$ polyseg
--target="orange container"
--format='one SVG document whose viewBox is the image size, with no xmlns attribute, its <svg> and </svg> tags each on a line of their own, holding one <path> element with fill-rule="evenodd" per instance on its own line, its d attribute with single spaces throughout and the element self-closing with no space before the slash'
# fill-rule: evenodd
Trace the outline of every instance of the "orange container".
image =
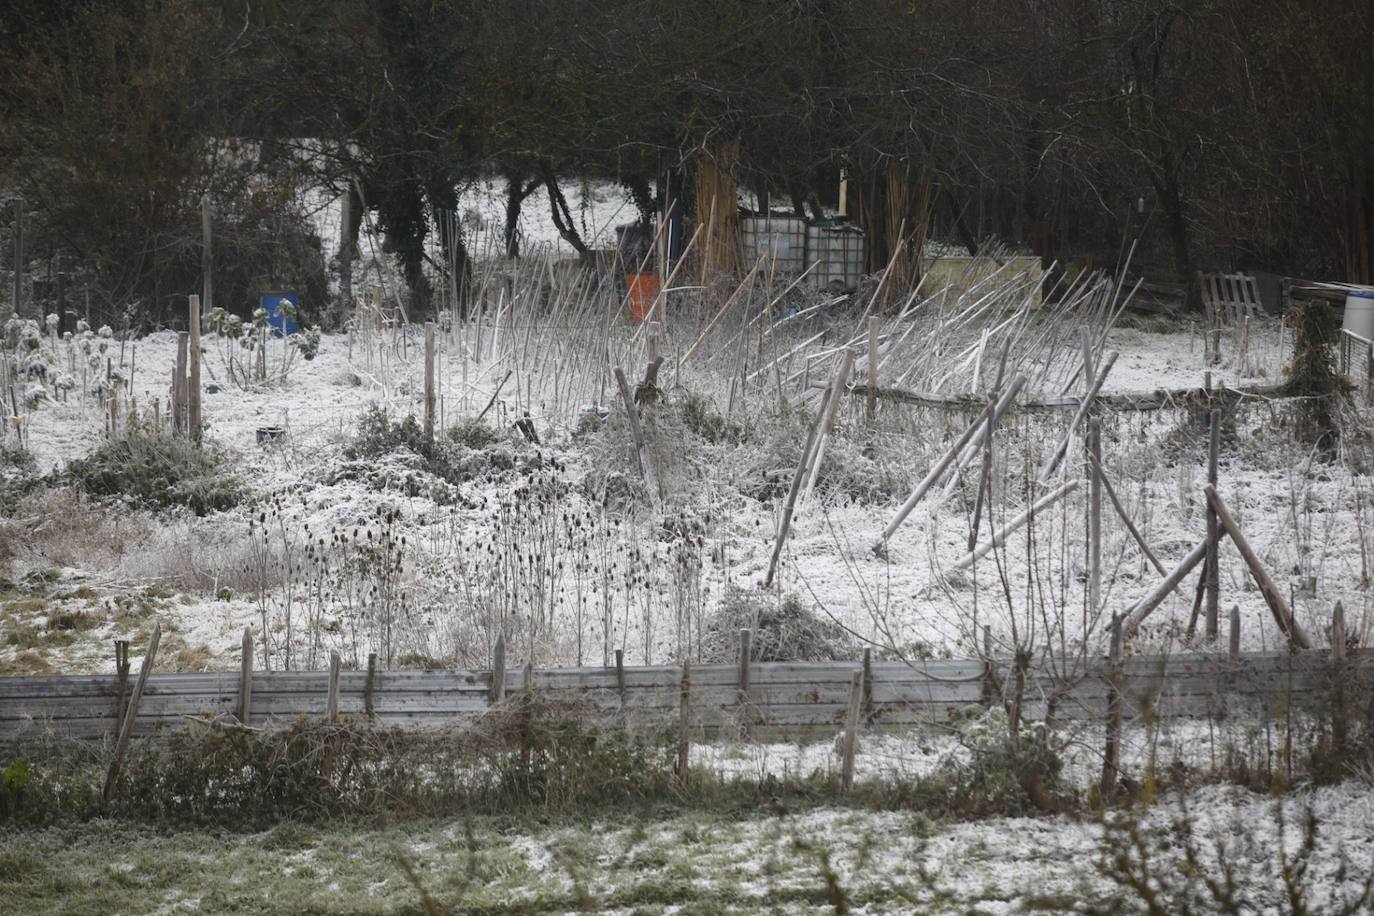
<svg viewBox="0 0 1374 916">
<path fill-rule="evenodd" d="M 661 288 L 660 277 L 655 273 L 629 273 L 627 279 L 630 311 L 635 320 L 642 321 L 647 317 L 659 295 Z"/>
</svg>

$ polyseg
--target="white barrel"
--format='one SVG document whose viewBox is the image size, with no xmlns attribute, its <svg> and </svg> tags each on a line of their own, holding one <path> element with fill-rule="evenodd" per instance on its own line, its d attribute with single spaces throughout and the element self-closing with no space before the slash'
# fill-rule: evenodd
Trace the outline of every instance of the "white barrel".
<svg viewBox="0 0 1374 916">
<path fill-rule="evenodd" d="M 1374 289 L 1351 290 L 1347 293 L 1342 328 L 1367 340 L 1374 340 Z"/>
</svg>

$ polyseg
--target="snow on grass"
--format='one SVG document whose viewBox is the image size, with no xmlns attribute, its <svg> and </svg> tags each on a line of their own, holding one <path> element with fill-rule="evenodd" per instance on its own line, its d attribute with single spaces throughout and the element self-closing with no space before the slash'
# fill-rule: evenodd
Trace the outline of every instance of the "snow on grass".
<svg viewBox="0 0 1374 916">
<path fill-rule="evenodd" d="M 11 902 L 25 911 L 110 909 L 141 913 L 196 900 L 202 908 L 254 912 L 302 910 L 380 913 L 416 910 L 419 894 L 399 870 L 398 857 L 404 857 L 427 892 L 444 906 L 479 912 L 751 912 L 763 907 L 780 913 L 831 913 L 838 896 L 856 913 L 1014 913 L 1046 908 L 1059 913 L 1115 905 L 1118 912 L 1137 912 L 1138 904 L 1102 872 L 1102 826 L 1092 821 L 1060 817 L 996 818 L 974 822 L 935 822 L 919 812 L 822 807 L 792 813 L 669 811 L 650 818 L 637 811 L 617 820 L 557 821 L 475 819 L 463 825 L 439 820 L 388 827 L 282 825 L 264 834 L 162 833 L 98 822 L 75 834 L 60 828 L 8 834 L 0 865 L 9 881 Z M 1280 904 L 1279 853 L 1292 859 L 1300 844 L 1303 813 L 1310 808 L 1321 823 L 1305 879 L 1315 913 L 1355 894 L 1374 863 L 1374 804 L 1365 785 L 1348 783 L 1289 796 L 1281 802 L 1284 829 L 1280 832 L 1274 800 L 1219 786 L 1163 800 L 1147 811 L 1141 828 L 1162 875 L 1179 874 L 1167 837 L 1170 822 L 1188 812 L 1197 842 L 1209 858 L 1219 841 L 1250 899 L 1262 909 Z"/>
</svg>

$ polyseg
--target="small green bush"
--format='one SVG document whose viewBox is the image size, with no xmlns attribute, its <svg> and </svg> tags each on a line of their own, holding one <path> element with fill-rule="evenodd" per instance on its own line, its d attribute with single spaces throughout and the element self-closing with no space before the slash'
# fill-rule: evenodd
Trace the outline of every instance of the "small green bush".
<svg viewBox="0 0 1374 916">
<path fill-rule="evenodd" d="M 231 509 L 245 497 L 243 482 L 226 469 L 224 452 L 208 443 L 198 444 L 187 438 L 132 430 L 122 438 L 108 440 L 88 456 L 69 463 L 64 474 L 70 483 L 92 496 L 124 499 L 141 506 L 154 509 L 184 507 L 199 515 Z"/>
<path fill-rule="evenodd" d="M 1325 303 L 1317 303 L 1291 312 L 1295 332 L 1293 361 L 1290 367 L 1286 393 L 1298 399 L 1292 405 L 1296 433 L 1300 440 L 1319 447 L 1325 454 L 1334 455 L 1340 434 L 1338 411 L 1341 402 L 1350 389 L 1350 385 L 1337 371 L 1336 352 L 1341 340 L 1340 323 L 1333 309 Z"/>
<path fill-rule="evenodd" d="M 497 447 L 503 439 L 495 430 L 475 418 L 467 420 L 450 429 L 446 435 L 432 440 L 426 436 L 420 422 L 412 415 L 394 422 L 380 407 L 371 404 L 360 419 L 357 433 L 343 454 L 352 462 L 369 462 L 407 452 L 419 458 L 418 468 L 450 484 L 457 484 L 489 473 L 510 470 L 516 467 L 515 455 L 510 449 Z M 413 480 L 406 485 L 407 492 L 416 488 Z"/>
<path fill-rule="evenodd" d="M 692 433 L 713 444 L 725 444 L 736 445 L 746 442 L 749 438 L 749 428 L 724 417 L 717 411 L 711 402 L 701 395 L 690 393 L 679 403 L 679 410 L 684 424 Z"/>
</svg>

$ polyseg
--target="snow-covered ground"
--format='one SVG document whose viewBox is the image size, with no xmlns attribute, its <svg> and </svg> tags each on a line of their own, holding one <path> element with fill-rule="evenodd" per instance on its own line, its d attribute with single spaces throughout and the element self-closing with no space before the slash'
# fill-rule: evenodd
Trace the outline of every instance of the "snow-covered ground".
<svg viewBox="0 0 1374 916">
<path fill-rule="evenodd" d="M 757 437 L 745 446 L 706 445 L 666 418 L 650 431 L 668 495 L 661 510 L 642 502 L 629 515 L 601 503 L 596 481 L 638 477 L 612 384 L 581 342 L 558 341 L 556 322 L 526 332 L 495 317 L 439 334 L 438 409 L 442 426 L 456 425 L 488 405 L 510 472 L 481 473 L 437 491 L 403 456 L 359 475 L 342 455 L 367 407 L 378 404 L 396 419 L 422 411 L 422 336 L 417 328 L 364 337 L 325 335 L 314 360 L 296 359 L 285 382 L 239 388 L 226 379 L 222 342 L 206 337 L 204 413 L 211 439 L 226 448 L 256 499 L 234 511 L 206 518 L 112 510 L 50 496 L 13 519 L 13 581 L 42 568 L 66 569 L 51 606 L 26 618 L 40 626 L 49 612 L 97 608 L 103 623 L 48 657 L 53 671 L 109 670 L 108 637 L 141 633 L 111 610 L 118 595 L 153 588 L 166 594 L 147 597 L 209 667 L 231 668 L 244 625 L 283 631 L 287 614 L 321 613 L 326 639 L 366 657 L 336 595 L 308 599 L 309 581 L 293 574 L 290 592 L 250 574 L 250 519 L 276 506 L 263 548 L 297 563 L 309 538 L 333 531 L 378 531 L 381 511 L 397 511 L 396 534 L 405 536 L 402 600 L 428 623 L 405 650 L 453 663 L 485 660 L 492 617 L 541 615 L 537 664 L 599 663 L 608 647 L 623 647 L 630 663 L 666 661 L 693 650 L 701 626 L 734 588 L 755 593 L 768 570 L 782 498 L 814 401 L 782 417 L 763 379 L 730 415 Z M 1054 618 L 1074 640 L 1083 623 L 1084 486 L 1016 534 L 967 573 L 950 572 L 966 551 L 978 461 L 915 511 L 878 556 L 870 549 L 898 504 L 969 418 L 884 402 L 876 427 L 864 423 L 862 398 L 846 399 L 816 493 L 798 506 L 780 573 L 781 588 L 877 646 L 905 652 L 968 655 L 988 624 L 999 647 Z M 1262 560 L 1291 593 L 1301 622 L 1323 644 L 1333 602 L 1343 601 L 1350 630 L 1369 642 L 1370 594 L 1363 586 L 1362 508 L 1370 482 L 1340 463 L 1320 464 L 1282 432 L 1283 412 L 1259 401 L 1247 409 L 1224 446 L 1220 487 Z M 1122 501 L 1166 568 L 1174 566 L 1203 535 L 1205 455 L 1184 410 L 1104 416 L 1104 464 Z M 1128 394 L 1199 385 L 1205 372 L 1200 344 L 1191 334 L 1114 330 L 1105 345 L 1121 353 L 1103 391 Z M 105 433 L 106 411 L 79 388 L 27 411 L 25 438 L 41 469 L 51 472 L 94 449 Z M 1068 418 L 1027 411 L 1003 421 L 994 472 L 991 520 L 998 529 L 1026 506 L 1025 485 Z M 155 404 L 163 417 L 177 338 L 163 332 L 106 350 L 131 378 L 132 404 L 146 421 Z M 1109 507 L 1104 517 L 1104 608 L 1119 614 L 1159 581 Z M 1223 603 L 1240 605 L 1243 647 L 1275 647 L 1280 635 L 1240 558 L 1229 545 L 1222 552 Z M 670 408 L 697 392 L 725 415 L 734 396 L 728 358 L 716 352 L 664 379 Z M 558 535 L 551 515 L 502 516 L 498 507 L 533 476 L 565 483 L 555 510 L 587 522 L 579 537 Z M 473 550 L 521 539 L 568 565 L 544 579 L 463 561 Z M 1253 330 L 1250 375 L 1214 368 L 1217 386 L 1272 381 L 1283 371 L 1276 324 Z M 1169 642 L 1187 624 L 1192 580 L 1153 614 L 1140 645 Z M 607 402 L 613 416 L 603 432 L 574 436 L 583 403 Z M 610 336 L 633 366 L 643 341 L 617 322 Z M 25 525 L 85 533 L 64 550 L 59 537 L 20 537 Z M 671 536 L 665 516 L 697 524 L 701 543 Z M 542 442 L 530 446 L 509 424 L 529 412 Z M 284 427 L 284 438 L 265 448 L 256 439 L 262 427 Z M 68 370 L 79 362 L 57 342 L 52 361 Z M 686 327 L 664 350 L 681 352 L 696 332 Z M 761 493 L 760 467 L 773 468 L 772 496 Z M 1081 475 L 1081 459 L 1069 459 L 1062 480 Z M 0 664 L 15 659 L 21 648 L 0 646 Z M 569 368 L 579 353 L 592 367 Z M 812 327 L 792 331 L 803 343 Z"/>
</svg>

